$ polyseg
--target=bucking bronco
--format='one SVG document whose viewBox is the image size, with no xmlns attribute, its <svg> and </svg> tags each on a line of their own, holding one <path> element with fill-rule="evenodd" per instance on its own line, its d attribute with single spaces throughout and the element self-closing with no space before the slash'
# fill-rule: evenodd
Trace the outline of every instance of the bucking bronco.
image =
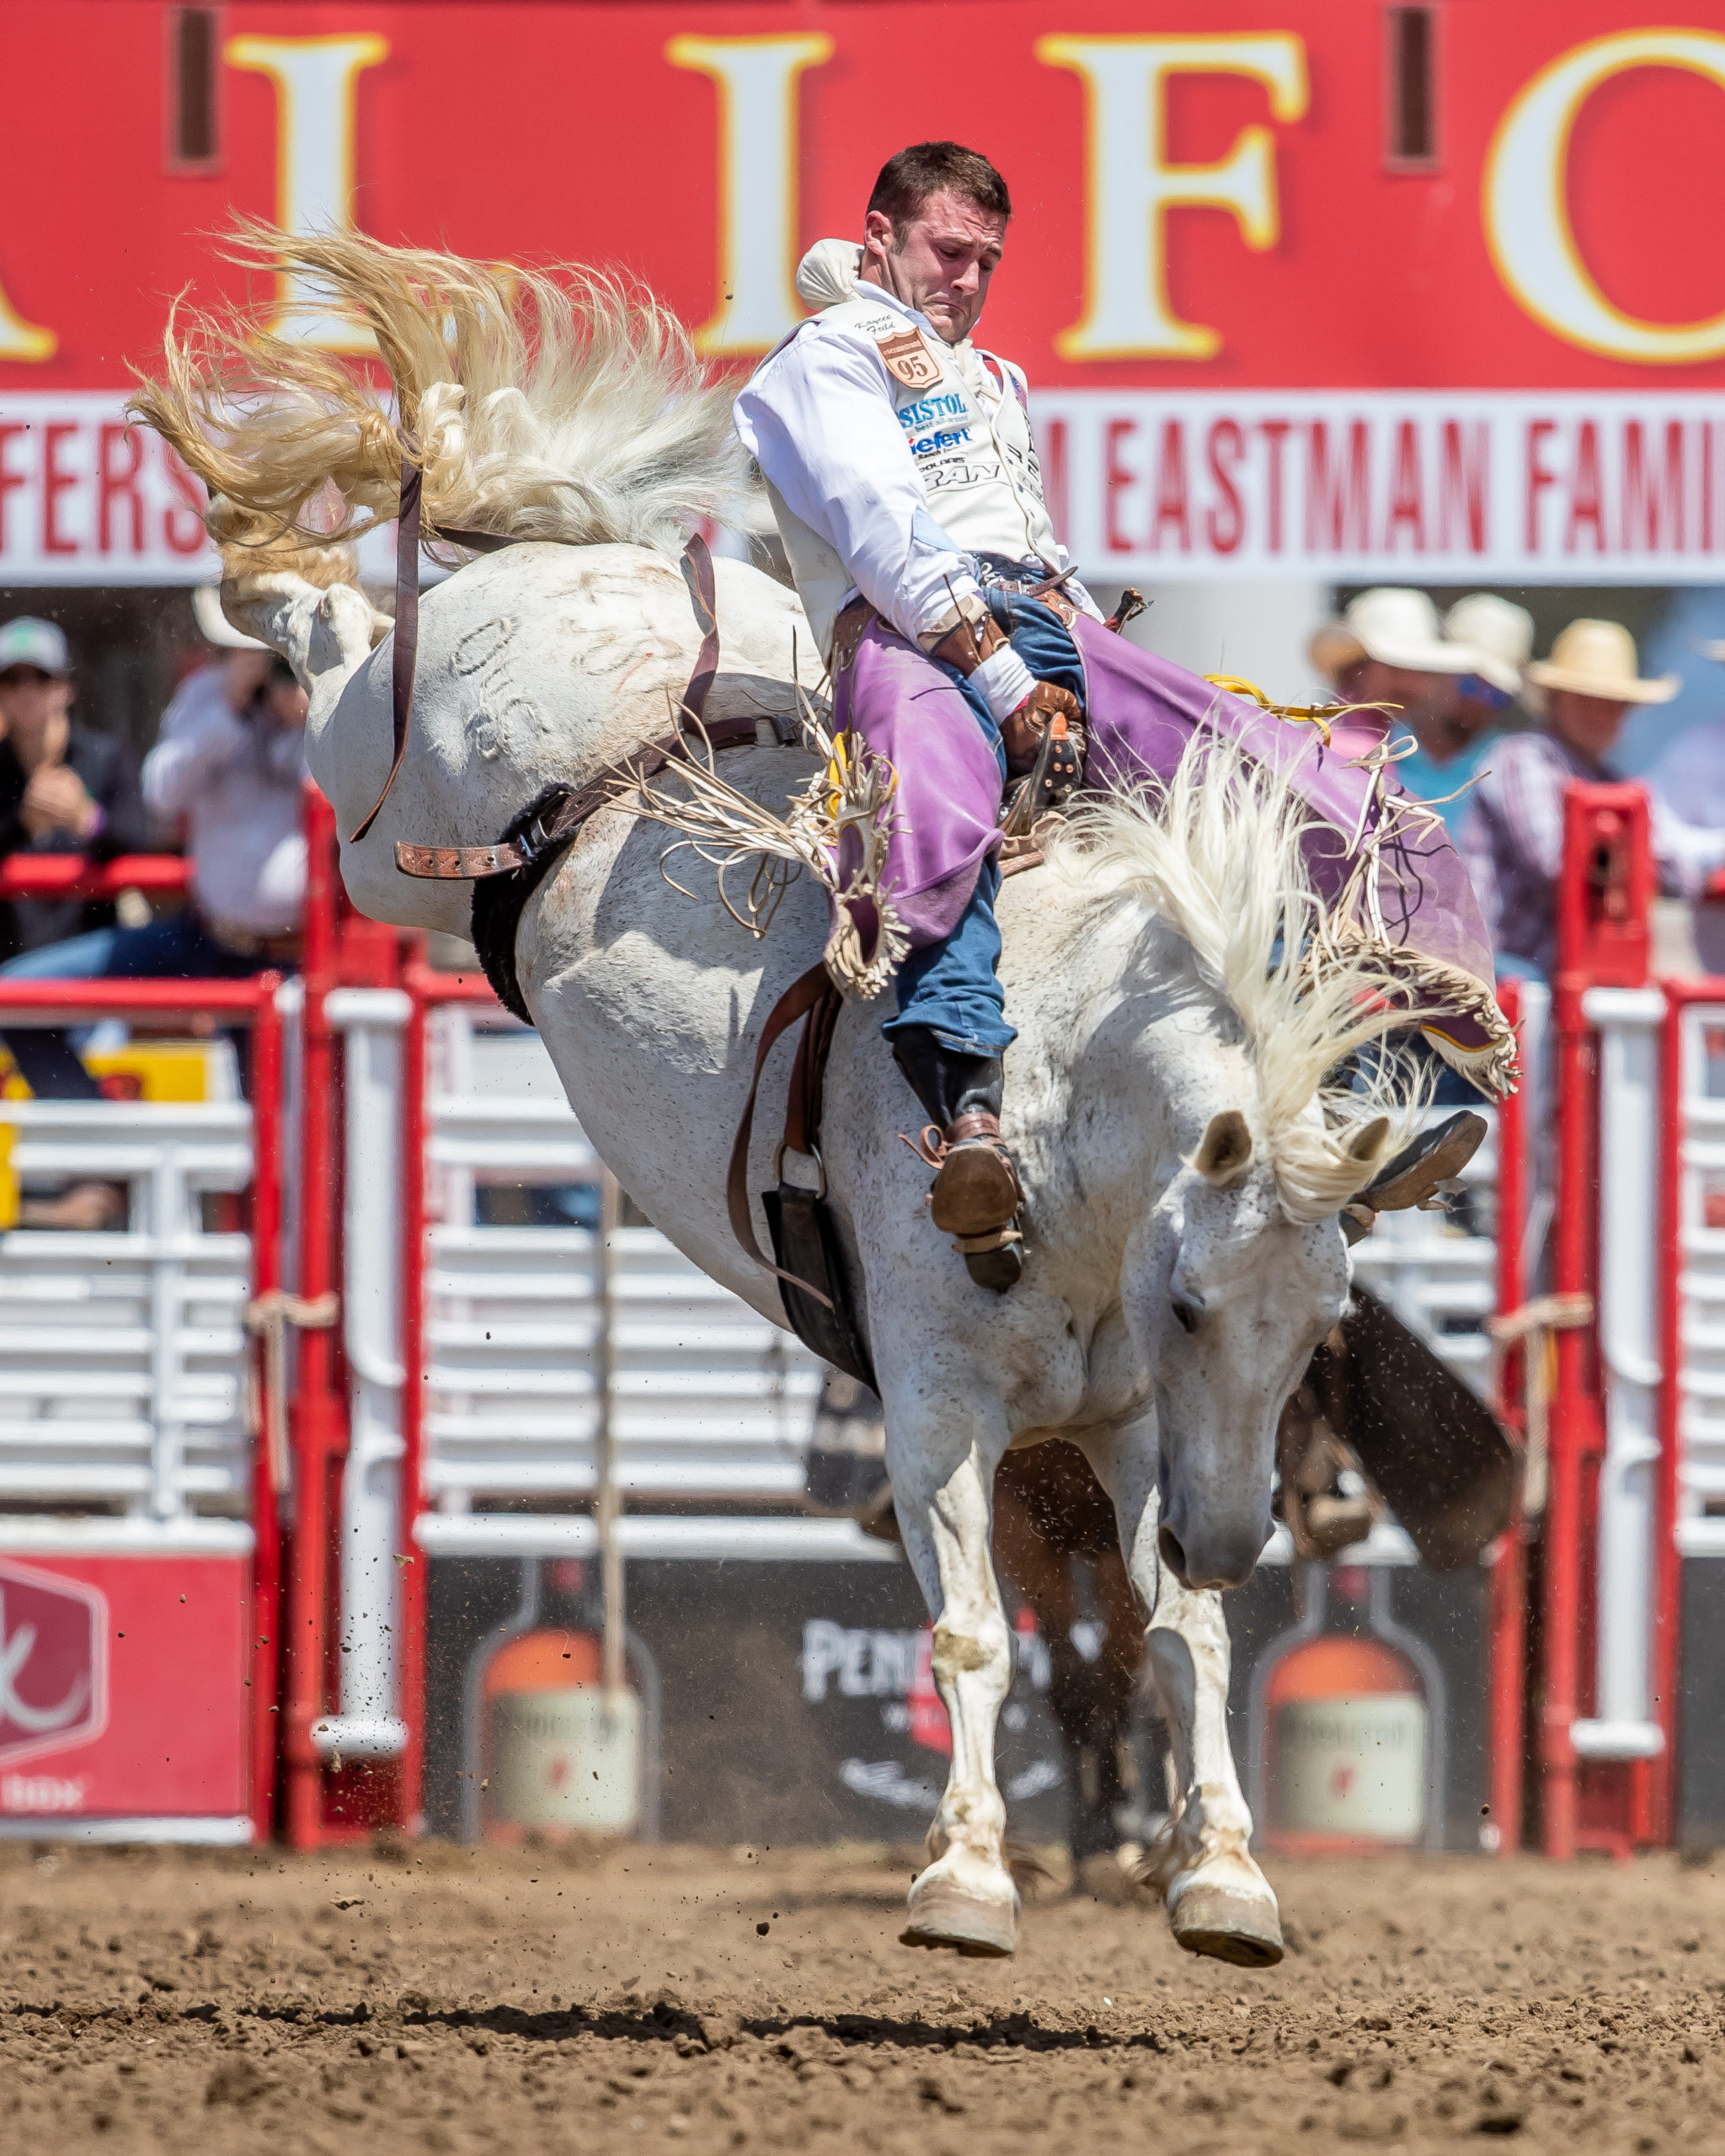
<svg viewBox="0 0 1725 2156">
<path fill-rule="evenodd" d="M 1456 1133 L 1408 1147 L 1405 1058 L 1373 1045 L 1413 1027 L 1493 1086 L 1509 1065 L 1471 904 L 1440 830 L 1402 814 L 1381 759 L 1343 757 L 1325 734 L 1183 673 L 1109 632 L 1070 577 L 1044 512 L 1017 375 L 972 349 L 968 334 L 1007 228 L 1004 184 L 970 153 L 929 145 L 888 167 L 842 294 L 761 369 L 739 408 L 780 509 L 806 604 L 748 565 L 677 559 L 692 521 L 721 510 L 741 475 L 727 394 L 703 382 L 681 328 L 649 300 L 590 276 L 492 270 L 352 237 L 251 236 L 255 251 L 369 324 L 394 388 L 393 412 L 346 366 L 243 319 L 170 329 L 165 374 L 136 403 L 209 486 L 228 617 L 288 656 L 309 691 L 311 766 L 341 819 L 346 887 L 371 916 L 475 935 L 498 983 L 538 1028 L 598 1153 L 683 1252 L 775 1323 L 815 1283 L 775 1243 L 780 1276 L 757 1251 L 786 1123 L 791 1041 L 756 1063 L 770 1019 L 823 954 L 846 999 L 831 1008 L 814 1116 L 826 1289 L 878 1376 L 898 1518 L 934 1622 L 933 1673 L 953 1725 L 953 1762 L 903 1937 L 971 1954 L 1011 1952 L 1018 1920 L 992 1752 L 1011 1646 L 989 1550 L 994 1470 L 1007 1450 L 1060 1434 L 1080 1447 L 1112 1501 L 1172 1739 L 1180 1795 L 1163 1873 L 1175 1933 L 1188 1947 L 1252 1964 L 1280 1957 L 1276 1901 L 1256 1861 L 1226 1729 L 1228 1645 L 1219 1590 L 1248 1577 L 1268 1536 L 1277 1414 L 1349 1299 L 1343 1211 L 1412 1201 L 1453 1168 Z M 360 592 L 345 540 L 400 510 L 404 570 L 395 627 Z M 465 566 L 416 600 L 415 537 Z M 734 1134 L 758 1077 L 753 1140 L 728 1178 Z M 1000 882 L 1002 828 L 1032 867 Z M 814 1152 L 806 1054 L 796 1129 Z M 888 1041 L 871 997 L 893 985 Z M 816 392 L 840 384 L 844 425 Z"/>
</svg>

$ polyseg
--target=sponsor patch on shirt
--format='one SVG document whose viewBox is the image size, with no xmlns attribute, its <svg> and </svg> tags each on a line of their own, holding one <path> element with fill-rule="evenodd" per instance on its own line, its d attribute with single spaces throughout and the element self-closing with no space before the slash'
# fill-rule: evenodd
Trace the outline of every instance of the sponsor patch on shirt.
<svg viewBox="0 0 1725 2156">
<path fill-rule="evenodd" d="M 932 389 L 941 379 L 939 367 L 916 331 L 910 330 L 877 339 L 881 357 L 889 374 L 905 387 L 913 390 Z"/>
</svg>

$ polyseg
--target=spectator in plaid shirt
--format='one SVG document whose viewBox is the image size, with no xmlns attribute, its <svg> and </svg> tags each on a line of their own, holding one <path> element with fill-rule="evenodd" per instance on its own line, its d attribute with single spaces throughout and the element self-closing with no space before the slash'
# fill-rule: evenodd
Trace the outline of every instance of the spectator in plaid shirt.
<svg viewBox="0 0 1725 2156">
<path fill-rule="evenodd" d="M 1606 761 L 1630 706 L 1667 702 L 1680 686 L 1678 675 L 1639 679 L 1635 643 L 1626 629 L 1614 622 L 1583 619 L 1571 623 L 1556 639 L 1549 661 L 1529 663 L 1525 678 L 1546 694 L 1545 723 L 1541 730 L 1505 737 L 1496 744 L 1473 792 L 1457 841 L 1494 944 L 1499 973 L 1550 979 L 1556 960 L 1555 894 L 1562 856 L 1564 790 L 1571 781 L 1599 782 L 1616 776 Z M 1694 896 L 1712 871 L 1725 862 L 1725 832 L 1705 831 L 1682 822 L 1654 796 L 1652 839 L 1664 889 Z"/>
</svg>

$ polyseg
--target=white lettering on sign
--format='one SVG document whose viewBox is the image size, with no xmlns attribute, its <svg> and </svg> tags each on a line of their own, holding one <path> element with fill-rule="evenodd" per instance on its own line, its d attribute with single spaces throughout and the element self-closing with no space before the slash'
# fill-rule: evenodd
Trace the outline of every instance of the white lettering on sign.
<svg viewBox="0 0 1725 2156">
<path fill-rule="evenodd" d="M 1689 324 L 1661 324 L 1638 320 L 1614 306 L 1592 277 L 1578 246 L 1568 210 L 1568 156 L 1573 131 L 1583 106 L 1612 77 L 1638 68 L 1674 68 L 1699 75 L 1725 91 L 1725 35 L 1697 29 L 1655 27 L 1597 38 L 1564 54 L 1527 83 L 1506 111 L 1487 156 L 1482 197 L 1485 232 L 1499 276 L 1514 299 L 1533 318 L 1569 344 L 1615 358 L 1640 363 L 1674 364 L 1712 360 L 1725 355 L 1725 312 Z M 1663 214 L 1685 220 L 1690 205 L 1672 202 Z"/>
<path fill-rule="evenodd" d="M 0 1776 L 0 1811 L 32 1815 L 77 1812 L 83 1808 L 87 1785 L 86 1779 L 9 1773 Z"/>
<path fill-rule="evenodd" d="M 929 1655 L 932 1638 L 927 1626 L 919 1630 L 883 1630 L 847 1627 L 827 1620 L 805 1620 L 800 1661 L 804 1700 L 814 1705 L 828 1698 L 830 1683 L 840 1697 L 902 1699 L 915 1690 L 932 1690 Z M 1012 1634 L 1016 1665 L 1037 1690 L 1047 1690 L 1051 1675 L 1047 1646 L 1035 1629 L 1028 1625 Z"/>
<path fill-rule="evenodd" d="M 1705 395 L 1372 392 L 1182 392 L 1045 390 L 1032 402 L 1055 525 L 1083 574 L 1094 583 L 1313 574 L 1337 581 L 1677 582 L 1718 580 L 1725 570 L 1725 411 Z"/>
<path fill-rule="evenodd" d="M 201 523 L 203 489 L 158 435 L 126 420 L 122 392 L 18 392 L 0 398 L 0 584 L 181 584 L 220 574 Z"/>
<path fill-rule="evenodd" d="M 275 87 L 277 136 L 277 191 L 274 221 L 292 236 L 350 229 L 353 222 L 357 76 L 388 56 L 388 41 L 376 35 L 354 36 L 284 38 L 238 36 L 227 40 L 224 55 L 231 67 L 267 74 Z M 282 278 L 278 314 L 270 326 L 277 332 L 331 351 L 371 352 L 376 349 L 370 332 L 351 317 L 318 307 L 319 295 L 291 275 Z"/>
<path fill-rule="evenodd" d="M 1168 83 L 1176 75 L 1239 75 L 1264 86 L 1274 119 L 1285 123 L 1302 119 L 1309 102 L 1304 43 L 1291 33 L 1146 36 L 1044 36 L 1033 48 L 1039 61 L 1076 72 L 1084 84 L 1087 109 L 1087 294 L 1084 317 L 1055 339 L 1062 357 L 1088 360 L 1145 355 L 1208 360 L 1221 350 L 1217 330 L 1177 318 L 1167 289 L 1165 227 L 1169 212 L 1181 208 L 1221 208 L 1232 212 L 1247 247 L 1260 253 L 1276 244 L 1280 230 L 1274 134 L 1261 124 L 1244 128 L 1220 161 L 1204 165 L 1171 164 L 1166 152 Z"/>
<path fill-rule="evenodd" d="M 712 318 L 695 333 L 698 349 L 708 354 L 744 354 L 770 350 L 804 318 L 793 283 L 798 232 L 798 83 L 803 72 L 830 58 L 835 42 L 823 33 L 800 35 L 728 38 L 680 35 L 669 40 L 665 55 L 674 67 L 708 73 L 717 84 L 718 97 L 718 301 Z"/>
</svg>

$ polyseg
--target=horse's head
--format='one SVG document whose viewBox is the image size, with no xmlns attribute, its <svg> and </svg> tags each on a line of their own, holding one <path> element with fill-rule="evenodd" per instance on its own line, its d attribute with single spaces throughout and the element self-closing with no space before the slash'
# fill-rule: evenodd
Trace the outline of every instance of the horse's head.
<svg viewBox="0 0 1725 2156">
<path fill-rule="evenodd" d="M 1248 1578 L 1271 1532 L 1270 1503 L 1278 1417 L 1315 1350 L 1343 1312 L 1349 1285 L 1345 1246 L 1335 1217 L 1301 1221 L 1285 1203 L 1268 1149 L 1256 1143 L 1245 1114 L 1233 1107 L 1213 1113 L 1195 1150 L 1162 1192 L 1129 1283 L 1130 1318 L 1156 1369 L 1161 1506 L 1160 1556 L 1188 1588 L 1235 1588 Z M 1354 1138 L 1364 1158 L 1376 1155 L 1386 1127 L 1373 1122 Z"/>
</svg>

